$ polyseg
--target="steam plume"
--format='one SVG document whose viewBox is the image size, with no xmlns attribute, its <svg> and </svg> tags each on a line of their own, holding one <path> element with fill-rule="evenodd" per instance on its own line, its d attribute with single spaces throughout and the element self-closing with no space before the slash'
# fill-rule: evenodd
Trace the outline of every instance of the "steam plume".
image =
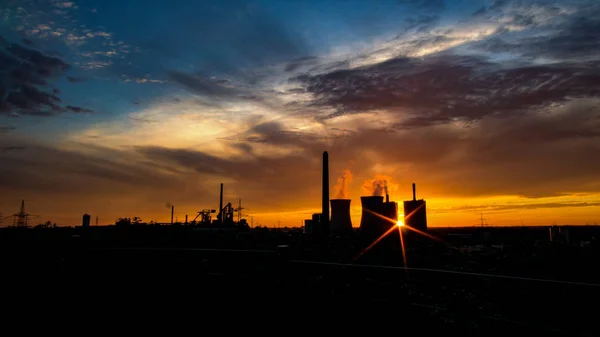
<svg viewBox="0 0 600 337">
<path fill-rule="evenodd" d="M 377 196 L 382 196 L 384 191 L 384 181 L 376 179 L 372 183 L 372 195 Z"/>
<path fill-rule="evenodd" d="M 173 205 L 172 204 L 171 202 L 166 202 L 165 205 L 165 207 L 170 209 Z"/>
<path fill-rule="evenodd" d="M 383 196 L 385 195 L 385 193 L 397 191 L 398 185 L 391 182 L 393 180 L 388 176 L 377 174 L 373 179 L 369 179 L 365 180 L 362 186 L 363 191 L 364 195 Z"/>
<path fill-rule="evenodd" d="M 351 171 L 346 169 L 343 174 L 340 178 L 338 178 L 335 188 L 337 191 L 336 195 L 336 199 L 347 199 L 349 198 L 349 194 L 348 187 L 352 180 L 352 175 Z"/>
</svg>

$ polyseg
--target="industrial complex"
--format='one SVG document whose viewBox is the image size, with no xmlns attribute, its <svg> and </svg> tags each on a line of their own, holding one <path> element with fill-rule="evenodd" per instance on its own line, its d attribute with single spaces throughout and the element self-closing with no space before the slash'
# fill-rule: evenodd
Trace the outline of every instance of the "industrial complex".
<svg viewBox="0 0 600 337">
<path fill-rule="evenodd" d="M 357 234 L 365 240 L 372 240 L 377 238 L 392 229 L 396 230 L 398 222 L 399 210 L 398 202 L 390 201 L 387 185 L 383 186 L 384 195 L 369 195 L 360 197 L 362 210 L 361 218 L 359 226 L 353 226 L 351 218 L 351 199 L 330 199 L 329 172 L 329 155 L 326 150 L 322 156 L 322 180 L 321 213 L 313 213 L 310 219 L 304 220 L 303 232 L 307 235 L 320 238 L 353 236 Z M 175 206 L 168 204 L 171 212 L 169 223 L 151 223 L 155 225 L 185 225 L 193 228 L 214 229 L 248 229 L 249 225 L 242 215 L 243 207 L 239 198 L 237 208 L 230 202 L 224 204 L 223 196 L 224 184 L 220 183 L 219 208 L 207 208 L 200 210 L 191 220 L 186 213 L 184 222 L 174 220 Z M 427 220 L 425 199 L 416 200 L 416 187 L 413 183 L 413 198 L 403 202 L 404 218 L 402 223 L 423 232 L 427 231 Z M 11 227 L 30 227 L 29 219 L 38 216 L 30 214 L 25 211 L 25 201 L 22 201 L 20 211 L 6 218 L 13 217 Z M 121 227 L 125 226 L 146 224 L 137 218 L 119 218 L 114 224 Z M 86 213 L 82 217 L 81 227 L 87 228 L 91 226 L 92 216 Z M 96 215 L 96 227 L 99 221 Z M 49 223 L 46 227 L 53 227 Z"/>
<path fill-rule="evenodd" d="M 351 206 L 351 199 L 329 199 L 329 156 L 327 151 L 324 151 L 322 161 L 322 212 L 313 214 L 311 219 L 304 220 L 306 234 L 318 236 L 338 235 L 348 235 L 354 232 L 350 214 Z M 361 238 L 369 242 L 380 237 L 391 230 L 399 230 L 398 221 L 398 203 L 390 200 L 387 185 L 384 185 L 385 196 L 378 195 L 360 196 L 362 210 L 360 224 L 358 232 Z M 413 182 L 413 200 L 404 201 L 404 218 L 402 224 L 423 232 L 427 232 L 427 221 L 425 200 L 416 200 L 416 186 Z M 331 218 L 329 215 L 331 209 Z"/>
<path fill-rule="evenodd" d="M 386 181 L 381 181 L 381 185 L 373 189 L 372 194 L 360 196 L 361 210 L 359 223 L 352 223 L 351 212 L 352 200 L 338 193 L 336 198 L 330 199 L 329 154 L 326 150 L 322 155 L 321 196 L 321 212 L 312 214 L 308 219 L 303 220 L 303 227 L 294 230 L 307 239 L 322 242 L 343 239 L 348 241 L 357 240 L 363 247 L 379 241 L 385 236 L 399 237 L 393 233 L 402 233 L 405 240 L 419 240 L 426 236 L 431 237 L 442 228 L 428 228 L 426 200 L 417 198 L 416 184 L 412 183 L 412 198 L 401 203 L 391 200 Z M 167 230 L 171 227 L 185 227 L 197 232 L 214 231 L 247 232 L 252 227 L 242 214 L 242 199 L 237 199 L 236 206 L 231 202 L 224 202 L 224 184 L 220 183 L 218 207 L 205 208 L 197 211 L 193 218 L 186 215 L 183 221 L 175 218 L 175 205 L 167 204 L 170 211 L 170 221 L 162 223 L 152 222 L 148 223 L 142 222 L 140 218 L 120 218 L 115 221 L 115 228 L 160 226 Z M 57 224 L 49 222 L 32 226 L 31 220 L 41 216 L 28 213 L 25 209 L 25 203 L 23 199 L 18 212 L 8 216 L 0 216 L 0 220 L 12 219 L 5 227 L 18 228 L 56 228 Z M 568 227 L 552 226 L 544 231 L 550 242 L 571 242 Z M 98 227 L 99 218 L 96 214 L 94 224 L 92 214 L 82 214 L 80 228 L 84 229 Z M 485 229 L 485 235 L 470 236 L 462 233 L 456 228 L 448 238 L 466 240 L 471 237 L 482 237 L 489 241 L 491 229 Z M 279 230 L 276 228 L 260 227 L 266 230 Z M 390 240 L 397 246 L 398 240 Z M 482 225 L 480 232 L 486 228 Z"/>
</svg>

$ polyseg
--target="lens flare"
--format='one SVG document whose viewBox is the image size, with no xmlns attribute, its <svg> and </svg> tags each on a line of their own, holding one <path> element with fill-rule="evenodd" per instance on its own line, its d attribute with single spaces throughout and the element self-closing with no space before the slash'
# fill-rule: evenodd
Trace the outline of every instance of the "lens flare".
<svg viewBox="0 0 600 337">
<path fill-rule="evenodd" d="M 396 221 L 396 226 L 400 227 L 404 226 L 404 214 L 398 214 L 398 221 Z"/>
<path fill-rule="evenodd" d="M 401 245 L 401 249 L 403 261 L 404 268 L 407 268 L 407 259 L 405 245 L 404 243 L 403 230 L 402 228 L 399 228 L 398 233 L 399 231 L 399 236 Z"/>
<path fill-rule="evenodd" d="M 370 210 L 366 210 L 369 212 L 389 222 L 394 224 L 389 229 L 373 242 L 359 253 L 353 260 L 353 263 L 360 258 L 364 254 L 380 242 L 384 238 L 394 231 L 398 227 L 403 227 L 398 229 L 403 257 L 404 267 L 407 267 L 406 249 L 405 245 L 403 231 L 412 231 L 429 238 L 443 243 L 450 248 L 456 250 L 460 249 L 451 246 L 444 242 L 443 240 L 432 235 L 421 231 L 410 226 L 404 223 L 404 214 L 399 214 L 397 221 L 376 213 Z M 418 208 L 406 216 L 406 218 L 410 218 L 414 214 Z"/>
</svg>

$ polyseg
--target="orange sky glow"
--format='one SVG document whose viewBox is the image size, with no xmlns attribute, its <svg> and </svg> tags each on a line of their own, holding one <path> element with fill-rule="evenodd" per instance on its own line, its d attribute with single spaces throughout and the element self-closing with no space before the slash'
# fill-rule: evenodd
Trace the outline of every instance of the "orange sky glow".
<svg viewBox="0 0 600 337">
<path fill-rule="evenodd" d="M 576 225 L 597 224 L 600 220 L 599 206 L 600 194 L 591 194 L 572 196 L 568 195 L 542 198 L 527 198 L 515 196 L 493 196 L 473 198 L 450 198 L 436 195 L 436 189 L 423 183 L 417 186 L 417 197 L 427 200 L 428 222 L 429 226 L 480 226 L 482 214 L 484 224 L 490 226 L 537 226 L 550 225 L 554 223 L 562 225 Z M 113 224 L 118 217 L 130 217 L 139 216 L 145 221 L 153 221 L 166 223 L 170 221 L 170 209 L 167 203 L 175 205 L 175 219 L 183 223 L 187 213 L 189 220 L 193 219 L 198 210 L 206 208 L 218 209 L 218 189 L 206 202 L 195 204 L 184 199 L 178 199 L 175 193 L 161 202 L 155 198 L 139 201 L 122 196 L 105 200 L 96 198 L 92 195 L 83 200 L 73 200 L 68 198 L 54 202 L 42 199 L 33 194 L 26 198 L 26 212 L 40 216 L 30 218 L 30 225 L 50 221 L 63 225 L 80 225 L 81 215 L 86 212 L 92 215 L 92 225 L 98 215 L 100 225 Z M 294 200 L 293 194 L 279 205 L 280 209 L 270 209 L 267 204 L 258 204 L 252 200 L 252 193 L 242 194 L 243 217 L 256 226 L 279 227 L 298 227 L 303 225 L 303 220 L 310 218 L 312 213 L 320 213 L 320 191 L 314 188 L 311 199 Z M 355 186 L 351 190 L 349 197 L 352 201 L 351 208 L 351 217 L 354 227 L 359 227 L 361 213 L 360 196 L 365 195 L 363 186 Z M 412 191 L 409 183 L 398 184 L 390 195 L 390 200 L 399 202 L 401 211 L 402 200 L 410 200 Z M 2 209 L 5 216 L 17 212 L 21 200 L 3 197 Z M 236 188 L 225 185 L 225 203 L 230 202 L 237 208 Z M 12 219 L 6 218 L 3 225 L 9 225 Z M 331 194 L 335 195 L 336 191 L 332 188 Z M 318 187 L 318 180 L 314 185 Z"/>
</svg>

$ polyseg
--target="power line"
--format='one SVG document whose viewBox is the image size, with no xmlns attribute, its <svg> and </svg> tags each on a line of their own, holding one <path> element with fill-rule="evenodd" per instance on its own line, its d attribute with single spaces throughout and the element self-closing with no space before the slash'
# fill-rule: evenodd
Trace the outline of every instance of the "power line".
<svg viewBox="0 0 600 337">
<path fill-rule="evenodd" d="M 316 264 L 333 266 L 354 267 L 372 268 L 389 269 L 400 270 L 419 271 L 441 273 L 453 274 L 484 277 L 495 278 L 509 279 L 526 281 L 530 281 L 574 285 L 585 286 L 600 287 L 600 284 L 588 283 L 584 282 L 566 281 L 525 277 L 491 274 L 454 271 L 450 270 L 434 269 L 426 268 L 404 267 L 372 265 L 352 264 L 348 264 L 328 262 L 307 261 L 293 260 L 292 263 Z"/>
<path fill-rule="evenodd" d="M 299 260 L 289 260 L 290 263 L 308 264 L 330 266 L 364 268 L 417 271 L 439 273 L 453 274 L 471 276 L 518 280 L 525 281 L 540 282 L 560 284 L 581 286 L 600 287 L 600 284 L 582 282 L 557 280 L 534 278 L 494 274 L 478 273 L 426 268 L 389 266 L 357 264 L 350 264 L 330 262 L 311 261 Z M 139 248 L 130 247 L 126 248 L 105 248 L 100 250 L 121 250 L 125 251 L 130 250 L 171 251 L 202 251 L 225 252 L 263 253 L 277 253 L 276 251 L 268 250 L 248 250 L 226 249 L 212 249 L 190 248 Z"/>
</svg>

